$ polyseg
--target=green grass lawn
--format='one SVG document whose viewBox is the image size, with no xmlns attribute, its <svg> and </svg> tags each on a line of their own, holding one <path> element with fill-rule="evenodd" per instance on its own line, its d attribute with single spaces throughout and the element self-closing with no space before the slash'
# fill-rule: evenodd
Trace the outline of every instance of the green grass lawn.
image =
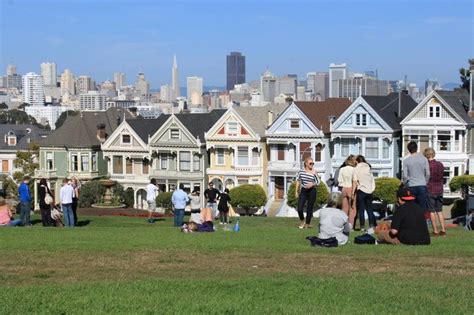
<svg viewBox="0 0 474 315">
<path fill-rule="evenodd" d="M 43 228 L 38 225 L 32 228 L 0 228 L 0 314 L 46 313 L 61 314 L 88 313 L 209 313 L 213 314 L 232 313 L 244 314 L 253 313 L 345 313 L 360 314 L 405 313 L 448 314 L 472 313 L 472 300 L 474 292 L 474 233 L 465 231 L 460 228 L 448 229 L 448 237 L 432 239 L 431 246 L 348 245 L 335 249 L 312 248 L 304 237 L 316 234 L 316 230 L 297 230 L 297 219 L 265 218 L 242 218 L 240 233 L 227 232 L 184 234 L 171 226 L 172 219 L 151 224 L 140 218 L 89 216 L 89 225 L 73 229 Z"/>
</svg>

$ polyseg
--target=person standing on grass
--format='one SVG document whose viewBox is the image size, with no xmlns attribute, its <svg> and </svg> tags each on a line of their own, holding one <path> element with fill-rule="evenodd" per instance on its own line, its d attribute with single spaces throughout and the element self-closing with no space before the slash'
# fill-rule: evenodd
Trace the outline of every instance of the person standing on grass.
<svg viewBox="0 0 474 315">
<path fill-rule="evenodd" d="M 148 222 L 150 223 L 154 223 L 153 216 L 153 214 L 156 210 L 156 199 L 159 188 L 156 185 L 156 179 L 152 178 L 149 183 L 146 187 L 147 196 L 146 198 L 148 207 L 149 215 Z"/>
<path fill-rule="evenodd" d="M 220 195 L 220 193 L 214 186 L 213 182 L 209 182 L 209 188 L 204 191 L 204 196 L 207 200 L 207 207 L 210 207 L 212 210 L 213 218 L 217 218 L 217 201 Z"/>
<path fill-rule="evenodd" d="M 314 160 L 310 157 L 306 157 L 304 161 L 304 168 L 298 172 L 297 177 L 295 193 L 298 200 L 298 213 L 300 221 L 299 229 L 311 228 L 311 220 L 313 216 L 313 207 L 316 200 L 317 194 L 316 189 L 320 182 L 319 176 L 314 168 Z M 306 203 L 306 219 L 304 213 L 304 209 Z"/>
<path fill-rule="evenodd" d="M 419 153 L 417 153 L 418 149 L 417 142 L 411 141 L 407 144 L 407 148 L 410 155 L 403 160 L 402 168 L 403 170 L 403 182 L 410 190 L 412 195 L 416 197 L 416 202 L 426 211 L 428 208 L 427 204 L 428 196 L 427 186 L 430 176 L 430 169 L 428 161 L 426 157 Z"/>
<path fill-rule="evenodd" d="M 77 178 L 75 177 L 73 177 L 70 183 L 74 190 L 74 194 L 73 199 L 72 208 L 74 220 L 76 226 L 78 225 L 78 221 L 77 212 L 78 202 L 80 194 L 80 184 Z"/>
<path fill-rule="evenodd" d="M 23 226 L 31 226 L 30 220 L 31 204 L 32 199 L 31 197 L 29 185 L 30 178 L 29 176 L 25 176 L 22 182 L 18 188 L 19 199 L 20 203 L 20 216 L 22 223 Z"/>
<path fill-rule="evenodd" d="M 174 226 L 177 227 L 182 227 L 183 223 L 185 207 L 189 200 L 188 196 L 184 190 L 184 186 L 183 184 L 179 184 L 179 188 L 173 192 L 172 197 L 172 202 L 174 209 Z"/>
<path fill-rule="evenodd" d="M 346 159 L 344 163 L 341 167 L 338 172 L 338 182 L 340 187 L 342 187 L 342 210 L 348 215 L 350 228 L 353 229 L 355 223 L 354 221 L 356 214 L 355 199 L 352 193 L 352 184 L 354 167 L 356 166 L 356 161 L 354 155 L 349 155 Z"/>
<path fill-rule="evenodd" d="M 66 178 L 64 179 L 63 180 L 63 185 L 60 190 L 60 198 L 61 208 L 63 212 L 63 215 L 65 219 L 65 225 L 69 227 L 74 227 L 75 223 L 74 221 L 74 217 L 72 207 L 74 192 L 74 188 L 69 183 L 68 179 Z"/>
<path fill-rule="evenodd" d="M 442 211 L 443 203 L 443 196 L 444 174 L 444 165 L 440 162 L 435 159 L 435 150 L 432 148 L 428 148 L 423 151 L 424 156 L 428 159 L 429 164 L 430 176 L 427 186 L 428 194 L 428 208 L 430 212 L 430 218 L 432 223 L 433 233 L 434 236 L 439 236 L 437 235 L 445 236 L 446 232 L 444 219 Z M 441 232 L 438 232 L 438 223 L 435 221 L 438 221 L 441 228 Z"/>
<path fill-rule="evenodd" d="M 39 197 L 39 208 L 40 206 L 42 225 L 45 227 L 49 227 L 53 225 L 51 215 L 51 204 L 55 205 L 54 204 L 54 199 L 52 194 L 48 186 L 47 182 L 45 178 L 40 178 L 38 193 Z"/>
<path fill-rule="evenodd" d="M 356 205 L 359 217 L 361 230 L 365 232 L 365 211 L 367 211 L 369 222 L 369 233 L 373 233 L 373 228 L 375 228 L 377 223 L 372 209 L 373 195 L 375 188 L 375 183 L 370 164 L 367 163 L 364 156 L 358 155 L 356 159 L 357 164 L 353 171 L 352 198 L 356 200 Z"/>
<path fill-rule="evenodd" d="M 220 195 L 219 201 L 218 208 L 220 219 L 220 224 L 225 224 L 226 226 L 229 222 L 228 219 L 229 207 L 228 203 L 232 200 L 231 199 L 229 195 L 229 189 L 225 188 L 224 192 Z"/>
</svg>

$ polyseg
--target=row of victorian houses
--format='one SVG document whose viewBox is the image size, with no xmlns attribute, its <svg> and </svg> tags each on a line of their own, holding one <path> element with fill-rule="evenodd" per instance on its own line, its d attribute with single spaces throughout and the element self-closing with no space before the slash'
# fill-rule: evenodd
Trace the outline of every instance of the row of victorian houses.
<svg viewBox="0 0 474 315">
<path fill-rule="evenodd" d="M 351 102 L 347 99 L 329 99 L 323 102 L 290 102 L 285 105 L 275 105 L 260 107 L 232 107 L 226 110 L 219 109 L 206 113 L 194 113 L 163 115 L 155 119 L 143 119 L 124 109 L 112 108 L 104 112 L 84 112 L 80 115 L 69 117 L 63 125 L 40 143 L 40 168 L 36 173 L 36 178 L 47 178 L 57 193 L 62 178 L 74 176 L 83 181 L 107 176 L 134 192 L 135 208 L 146 208 L 146 186 L 151 178 L 155 178 L 161 191 L 171 191 L 182 183 L 187 191 L 195 189 L 203 191 L 211 180 L 218 189 L 230 188 L 247 183 L 261 185 L 267 190 L 270 202 L 279 205 L 285 198 L 289 185 L 294 179 L 305 156 L 311 156 L 322 179 L 329 179 L 349 154 L 363 154 L 371 165 L 375 176 L 400 177 L 402 158 L 407 155 L 405 148 L 408 141 L 417 141 L 421 150 L 427 147 L 435 148 L 438 159 L 444 163 L 446 184 L 452 177 L 474 169 L 469 163 L 474 143 L 472 132 L 473 121 L 469 115 L 469 96 L 464 90 L 451 91 L 434 91 L 418 104 L 406 93 L 393 93 L 386 96 L 362 96 Z"/>
</svg>

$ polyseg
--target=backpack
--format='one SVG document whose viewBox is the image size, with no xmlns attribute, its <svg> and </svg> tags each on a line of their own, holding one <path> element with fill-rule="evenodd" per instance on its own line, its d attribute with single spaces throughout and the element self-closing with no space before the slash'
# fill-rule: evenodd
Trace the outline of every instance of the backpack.
<svg viewBox="0 0 474 315">
<path fill-rule="evenodd" d="M 330 247 L 336 247 L 338 246 L 338 242 L 336 238 L 335 237 L 331 237 L 326 239 L 322 239 L 318 237 L 314 236 L 313 236 L 305 238 L 311 242 L 311 246 Z"/>
<path fill-rule="evenodd" d="M 372 235 L 365 233 L 367 234 L 365 234 L 355 237 L 354 242 L 356 244 L 376 244 L 376 240 Z"/>
</svg>

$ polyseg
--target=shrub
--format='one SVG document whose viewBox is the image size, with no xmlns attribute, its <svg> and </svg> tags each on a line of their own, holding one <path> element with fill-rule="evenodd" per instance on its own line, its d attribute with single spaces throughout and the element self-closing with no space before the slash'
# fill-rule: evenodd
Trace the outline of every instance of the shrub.
<svg viewBox="0 0 474 315">
<path fill-rule="evenodd" d="M 374 199 L 381 201 L 385 205 L 389 204 L 393 204 L 397 202 L 396 194 L 401 184 L 400 180 L 396 178 L 386 177 L 375 178 L 375 183 L 376 187 L 374 193 L 373 192 Z"/>
<path fill-rule="evenodd" d="M 82 208 L 87 208 L 94 204 L 99 202 L 102 198 L 105 192 L 105 187 L 100 184 L 98 180 L 94 180 L 85 183 L 81 187 L 80 193 L 80 197 L 78 202 L 78 206 Z"/>
<path fill-rule="evenodd" d="M 248 216 L 250 208 L 260 207 L 265 205 L 267 198 L 266 194 L 263 188 L 259 185 L 244 184 L 236 187 L 230 190 L 229 195 L 231 199 L 230 204 L 235 207 L 240 207 L 244 209 Z"/>
<path fill-rule="evenodd" d="M 322 182 L 317 186 L 317 192 L 316 201 L 314 205 L 313 210 L 316 210 L 327 203 L 329 196 L 329 191 L 327 186 L 324 182 L 320 181 Z M 298 200 L 295 195 L 296 185 L 296 181 L 294 181 L 290 186 L 288 190 L 287 197 L 287 205 L 294 208 L 297 208 Z"/>
<path fill-rule="evenodd" d="M 171 213 L 172 209 L 172 204 L 171 200 L 172 196 L 172 192 L 161 192 L 156 198 L 156 202 L 157 206 L 161 207 L 165 209 L 165 214 L 167 214 Z"/>
<path fill-rule="evenodd" d="M 450 181 L 449 186 L 451 191 L 454 192 L 460 189 L 461 187 L 466 186 L 474 186 L 474 175 L 462 175 L 460 176 L 456 176 Z"/>
<path fill-rule="evenodd" d="M 134 203 L 134 194 L 133 189 L 129 188 L 126 191 L 124 188 L 120 183 L 116 183 L 112 188 L 112 193 L 114 200 L 117 205 L 121 204 L 125 204 L 128 207 L 133 207 Z"/>
<path fill-rule="evenodd" d="M 10 177 L 6 175 L 0 175 L 0 180 L 2 183 L 2 189 L 5 194 L 6 199 L 7 198 L 12 198 L 16 199 L 18 194 L 17 192 L 18 186 L 16 182 Z"/>
</svg>

